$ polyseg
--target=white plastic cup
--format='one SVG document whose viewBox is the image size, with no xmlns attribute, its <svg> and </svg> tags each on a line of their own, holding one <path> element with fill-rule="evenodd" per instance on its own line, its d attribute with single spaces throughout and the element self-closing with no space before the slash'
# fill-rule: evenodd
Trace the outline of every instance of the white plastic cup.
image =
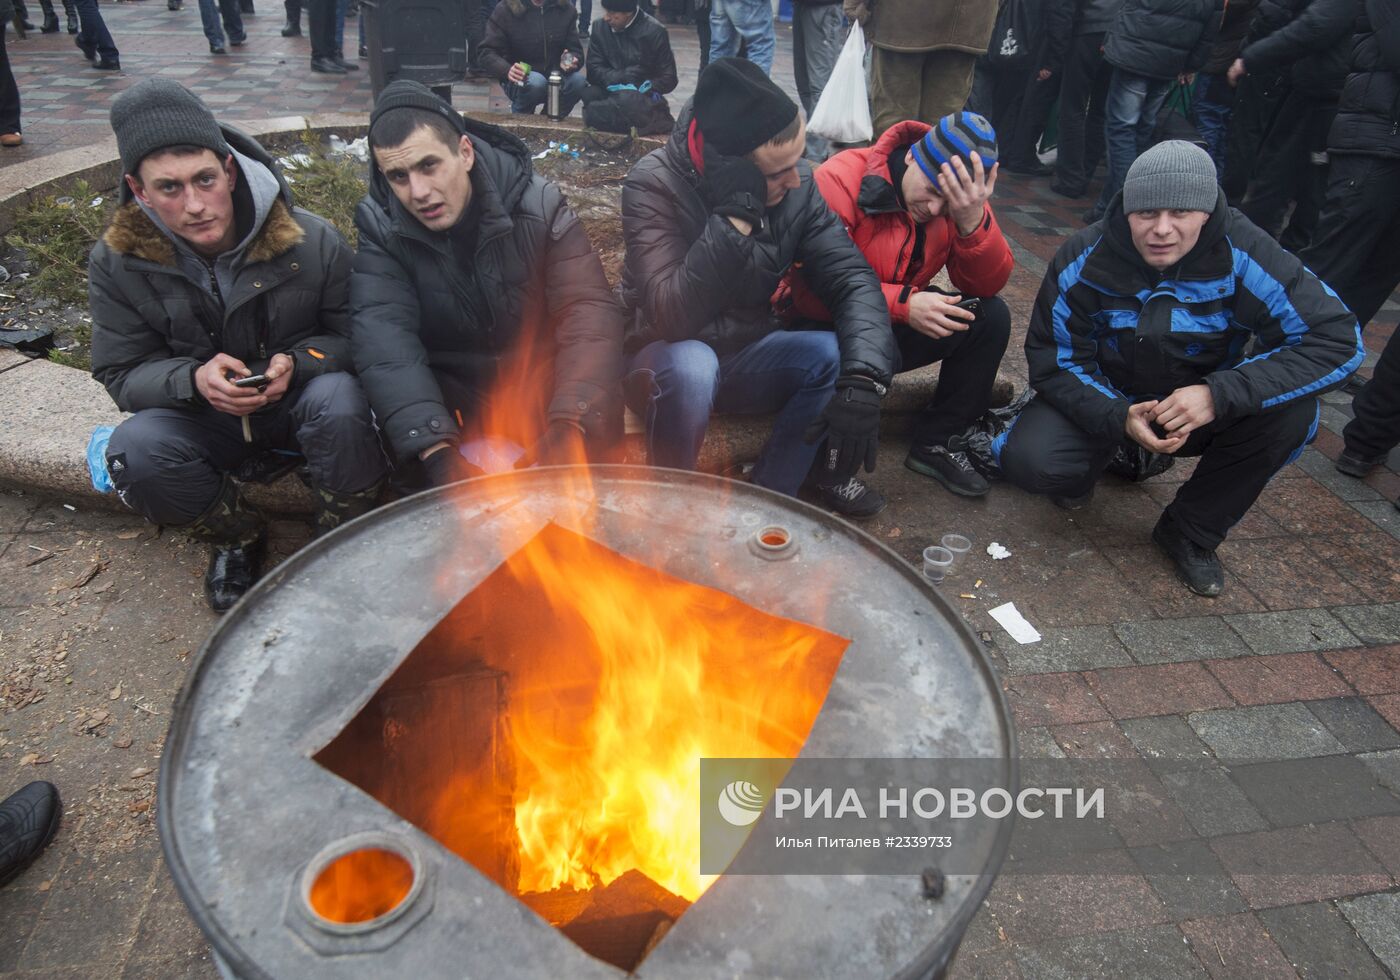
<svg viewBox="0 0 1400 980">
<path fill-rule="evenodd" d="M 946 547 L 938 546 L 930 546 L 924 549 L 923 556 L 924 561 L 923 572 L 927 580 L 934 584 L 941 583 L 955 559 L 954 553 Z"/>
<path fill-rule="evenodd" d="M 971 549 L 972 543 L 971 539 L 966 536 L 955 533 L 948 533 L 943 536 L 940 543 L 942 547 L 953 553 L 955 557 L 960 557 Z"/>
</svg>

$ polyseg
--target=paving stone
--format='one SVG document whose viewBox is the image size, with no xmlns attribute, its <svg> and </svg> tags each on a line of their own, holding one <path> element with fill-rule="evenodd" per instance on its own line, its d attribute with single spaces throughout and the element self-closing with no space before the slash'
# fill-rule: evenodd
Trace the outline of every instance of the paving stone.
<svg viewBox="0 0 1400 980">
<path fill-rule="evenodd" d="M 1339 912 L 1328 903 L 1311 903 L 1290 907 L 1263 910 L 1256 913 L 1303 980 L 1334 980 L 1344 976 L 1350 980 L 1382 980 L 1388 976 L 1370 951 Z"/>
<path fill-rule="evenodd" d="M 1228 914 L 1245 910 L 1247 906 L 1207 843 L 1202 840 L 1185 840 L 1148 847 L 1132 848 L 1133 858 L 1176 921 Z"/>
<path fill-rule="evenodd" d="M 1394 974 L 1400 975 L 1400 929 L 1396 929 L 1400 921 L 1400 893 L 1375 894 L 1339 901 L 1337 907 L 1378 959 Z"/>
<path fill-rule="evenodd" d="M 1125 977 L 1138 977 L 1165 980 L 1169 978 L 1204 978 L 1208 976 L 1174 927 L 1166 926 L 1145 929 L 1129 929 L 1018 948 L 1015 955 L 1024 975 L 1042 980 L 1121 980 Z"/>
<path fill-rule="evenodd" d="M 1323 658 L 1340 671 L 1343 677 L 1361 694 L 1383 694 L 1400 692 L 1400 645 L 1334 651 L 1325 654 Z"/>
<path fill-rule="evenodd" d="M 1219 617 L 1196 617 L 1182 619 L 1154 620 L 1115 624 L 1114 631 L 1133 659 L 1140 664 L 1154 664 L 1240 656 L 1251 652 L 1243 640 Z"/>
<path fill-rule="evenodd" d="M 1269 828 L 1268 823 L 1222 768 L 1164 773 L 1161 780 L 1198 833 L 1206 837 L 1262 830 Z"/>
<path fill-rule="evenodd" d="M 1023 976 L 1017 965 L 1013 951 L 1009 949 L 995 949 L 975 952 L 960 950 L 947 974 L 948 980 L 1020 980 Z"/>
<path fill-rule="evenodd" d="M 1180 927 L 1198 958 L 1213 978 L 1268 977 L 1287 977 L 1295 974 L 1287 958 L 1254 914 L 1246 913 L 1213 918 L 1205 918 L 1182 923 Z"/>
<path fill-rule="evenodd" d="M 1017 744 L 1019 757 L 1023 759 L 1064 759 L 1065 754 L 1046 727 L 1017 727 Z"/>
<path fill-rule="evenodd" d="M 1395 793 L 1400 794 L 1400 749 L 1365 753 L 1355 757 L 1366 766 L 1380 783 Z M 1355 816 L 1364 816 L 1369 815 L 1359 813 Z"/>
<path fill-rule="evenodd" d="M 208 952 L 200 952 L 171 957 L 139 957 L 134 955 L 126 965 L 121 975 L 122 980 L 147 980 L 158 977 L 162 980 L 218 980 L 221 976 Z"/>
<path fill-rule="evenodd" d="M 1289 759 L 1340 754 L 1346 749 L 1301 703 L 1244 707 L 1194 713 L 1187 718 L 1190 725 L 1221 760 Z"/>
<path fill-rule="evenodd" d="M 1123 720 L 1120 725 L 1124 733 L 1143 757 L 1156 771 L 1170 771 L 1184 769 L 1196 769 L 1213 762 L 1209 748 L 1182 717 L 1174 715 L 1161 716 Z"/>
<path fill-rule="evenodd" d="M 1374 769 L 1365 760 L 1369 757 L 1335 756 L 1231 766 L 1231 777 L 1255 806 L 1274 826 L 1283 827 L 1354 818 L 1400 814 L 1400 800 L 1392 790 L 1400 791 L 1400 756 L 1399 752 L 1374 754 L 1371 759 L 1390 754 L 1390 759 L 1380 759 Z M 1389 782 L 1380 774 L 1380 766 L 1387 766 L 1392 770 Z"/>
<path fill-rule="evenodd" d="M 1129 665 L 1133 661 L 1111 627 L 1102 625 L 1046 629 L 1039 644 L 1010 644 L 1003 651 L 1008 667 L 1007 672 L 1014 675 L 1081 671 L 1094 668 Z"/>
<path fill-rule="evenodd" d="M 1369 533 L 1341 534 L 1310 539 L 1316 553 L 1329 563 L 1341 576 L 1358 589 L 1366 601 L 1375 603 L 1400 601 L 1400 541 L 1377 528 Z"/>
<path fill-rule="evenodd" d="M 1369 752 L 1400 747 L 1400 734 L 1359 696 L 1308 702 L 1308 710 L 1351 752 Z"/>
<path fill-rule="evenodd" d="M 1270 613 L 1230 615 L 1225 619 L 1256 654 L 1267 654 L 1330 650 L 1358 645 L 1357 639 L 1340 621 L 1325 609 L 1297 609 Z"/>
<path fill-rule="evenodd" d="M 1106 721 L 1053 727 L 1049 730 L 1069 758 L 1078 759 L 1123 759 L 1132 760 L 1138 758 L 1136 750 L 1112 721 Z"/>
<path fill-rule="evenodd" d="M 1109 669 L 1090 672 L 1084 675 L 1090 687 L 1116 719 L 1171 714 L 1229 705 L 1233 702 L 1210 673 L 1199 663 L 1179 663 Z"/>
<path fill-rule="evenodd" d="M 1388 873 L 1345 823 L 1330 823 L 1213 838 L 1209 843 L 1250 907 L 1257 909 L 1330 899 L 1384 889 L 1392 884 Z"/>
<path fill-rule="evenodd" d="M 999 879 L 993 889 L 991 904 L 996 911 L 997 920 L 1013 944 L 1034 943 L 1071 936 L 1100 933 L 1110 929 L 1136 927 L 1171 921 L 1170 913 L 1140 873 L 1085 875 L 1037 874 L 1005 876 Z M 1132 862 L 1123 854 L 1124 867 L 1132 869 Z"/>
<path fill-rule="evenodd" d="M 1003 684 L 1009 702 L 1018 724 L 1033 725 L 1054 725 L 1108 719 L 1108 714 L 1088 687 L 1082 675 L 1075 673 L 1062 673 L 1008 677 Z"/>
<path fill-rule="evenodd" d="M 1363 644 L 1375 646 L 1400 642 L 1400 602 L 1373 605 L 1363 605 L 1335 608 L 1331 610 Z"/>
<path fill-rule="evenodd" d="M 1362 532 L 1371 530 L 1364 519 L 1310 476 L 1305 476 L 1301 479 L 1271 482 L 1261 494 L 1255 505 L 1269 515 L 1290 535 L 1329 535 L 1341 532 Z"/>
<path fill-rule="evenodd" d="M 1109 621 L 1131 621 L 1145 606 L 1160 616 L 1169 619 L 1261 611 L 1269 608 L 1227 565 L 1224 570 L 1225 584 L 1222 594 L 1215 598 L 1207 598 L 1196 595 L 1180 583 L 1172 564 L 1154 544 L 1137 545 L 1105 545 L 1101 549 L 1106 558 L 1120 571 L 1123 580 L 1136 593 L 1134 605 L 1128 608 L 1127 613 Z"/>
<path fill-rule="evenodd" d="M 1207 667 L 1231 696 L 1241 705 L 1252 705 L 1329 698 L 1351 694 L 1352 690 L 1336 670 L 1314 653 L 1257 655 L 1226 661 L 1207 663 Z"/>
<path fill-rule="evenodd" d="M 1335 462 L 1313 447 L 1308 447 L 1297 462 L 1297 466 L 1322 485 L 1336 497 L 1344 501 L 1368 501 L 1381 499 L 1379 494 L 1360 480 L 1342 473 L 1336 469 Z"/>
<path fill-rule="evenodd" d="M 1352 501 L 1349 505 L 1354 509 L 1394 538 L 1400 539 L 1400 513 L 1389 501 L 1383 500 L 1376 501 Z"/>
<path fill-rule="evenodd" d="M 1384 695 L 1367 696 L 1366 700 L 1391 726 L 1400 730 L 1400 694 L 1388 694 Z"/>
<path fill-rule="evenodd" d="M 1351 823 L 1352 828 L 1368 849 L 1393 876 L 1400 877 L 1400 817 L 1375 817 L 1362 820 L 1356 820 Z"/>
<path fill-rule="evenodd" d="M 1366 594 L 1349 582 L 1315 549 L 1310 539 L 1299 537 L 1247 540 L 1227 539 L 1218 550 L 1222 565 L 1234 573 L 1269 610 L 1288 610 L 1303 607 L 1345 605 L 1366 602 Z"/>
</svg>

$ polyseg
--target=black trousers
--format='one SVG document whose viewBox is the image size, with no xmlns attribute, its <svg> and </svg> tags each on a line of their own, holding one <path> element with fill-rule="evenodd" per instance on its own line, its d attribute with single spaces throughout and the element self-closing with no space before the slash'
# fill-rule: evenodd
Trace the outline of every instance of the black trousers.
<svg viewBox="0 0 1400 980">
<path fill-rule="evenodd" d="M 19 91 L 11 69 L 5 43 L 5 30 L 0 26 L 0 134 L 20 133 L 20 114 L 21 108 Z"/>
<path fill-rule="evenodd" d="M 1247 416 L 1226 424 L 1214 423 L 1191 433 L 1177 457 L 1202 457 L 1193 475 L 1183 484 L 1167 510 L 1182 533 L 1204 548 L 1215 549 L 1231 528 L 1241 519 L 1277 471 L 1294 459 L 1315 434 L 1320 403 L 1316 398 L 1301 398 L 1273 411 Z M 1001 441 L 1000 462 L 1005 479 L 1031 493 L 1076 497 L 1090 490 L 1120 444 L 1087 433 L 1043 399 L 1037 398 L 1020 414 Z"/>
<path fill-rule="evenodd" d="M 386 476 L 388 466 L 372 423 L 367 399 L 357 379 L 341 371 L 316 377 L 269 409 L 244 419 L 209 408 L 141 410 L 120 424 L 111 436 L 107 450 L 109 472 L 122 502 L 152 522 L 171 525 L 188 525 L 204 514 L 216 499 L 226 474 L 250 457 L 274 448 L 301 452 L 316 485 L 335 492 L 354 493 L 369 489 Z"/>
<path fill-rule="evenodd" d="M 1347 449 L 1363 456 L 1383 456 L 1400 444 L 1400 339 L 1400 328 L 1390 336 L 1375 369 L 1373 377 L 1353 399 L 1354 419 L 1342 430 Z"/>
<path fill-rule="evenodd" d="M 894 331 L 900 354 L 899 371 L 908 371 L 936 362 L 940 362 L 939 379 L 935 395 L 916 423 L 913 438 L 918 445 L 944 444 L 950 436 L 959 435 L 989 408 L 993 384 L 1010 336 L 1011 318 L 1008 307 L 999 296 L 982 298 L 981 313 L 968 329 L 945 338 L 932 338 L 904 324 L 895 324 Z"/>
<path fill-rule="evenodd" d="M 308 27 L 312 60 L 333 58 L 340 55 L 335 42 L 336 0 L 308 0 L 306 7 L 309 22 Z"/>
<path fill-rule="evenodd" d="M 1240 209 L 1252 221 L 1291 250 L 1300 249 L 1309 243 L 1315 230 L 1326 187 L 1326 164 L 1313 164 L 1314 154 L 1325 151 L 1328 132 L 1336 112 L 1335 100 L 1318 99 L 1294 89 L 1285 96 L 1259 150 L 1253 173 Z M 1294 204 L 1293 213 L 1289 217 L 1289 204 Z"/>
<path fill-rule="evenodd" d="M 1268 135 L 1273 129 L 1281 107 L 1291 88 L 1287 78 L 1277 71 L 1243 76 L 1237 85 L 1227 141 L 1225 170 L 1222 187 L 1232 205 L 1238 206 L 1244 197 L 1248 186 L 1255 176 L 1262 149 Z"/>
<path fill-rule="evenodd" d="M 1039 80 L 1035 71 L 1030 74 L 1023 94 L 1019 113 L 1008 131 L 1002 134 L 1000 146 L 1001 159 L 1012 165 L 1028 167 L 1038 163 L 1036 147 L 1046 125 L 1051 107 L 1060 90 L 1063 71 L 1057 71 L 1044 81 Z"/>
<path fill-rule="evenodd" d="M 1103 33 L 1092 33 L 1073 36 L 1066 58 L 1062 74 L 1058 120 L 1056 182 L 1064 189 L 1082 194 L 1104 154 L 1104 116 L 1111 69 L 1102 56 Z"/>
<path fill-rule="evenodd" d="M 1330 286 L 1356 315 L 1364 328 L 1400 283 L 1400 159 L 1331 153 L 1327 193 L 1312 244 L 1300 254 L 1305 264 Z"/>
<path fill-rule="evenodd" d="M 1007 70 L 992 68 L 983 60 L 978 62 L 974 72 L 973 84 L 969 94 L 967 104 L 970 109 L 986 117 L 999 134 L 1011 132 L 1021 108 L 1028 78 L 1033 77 L 1033 72 L 1026 69 Z"/>
</svg>

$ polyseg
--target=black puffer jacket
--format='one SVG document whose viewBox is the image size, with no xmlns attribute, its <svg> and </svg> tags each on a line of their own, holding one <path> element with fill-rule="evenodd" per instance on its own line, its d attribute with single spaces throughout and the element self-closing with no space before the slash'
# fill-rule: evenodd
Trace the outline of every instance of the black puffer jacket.
<svg viewBox="0 0 1400 980">
<path fill-rule="evenodd" d="M 1261 0 L 1230 0 L 1224 15 L 1221 27 L 1208 59 L 1201 71 L 1207 74 L 1220 75 L 1225 74 L 1238 55 L 1250 30 L 1251 24 Z"/>
<path fill-rule="evenodd" d="M 645 81 L 652 82 L 652 90 L 664 95 L 675 89 L 678 81 L 676 64 L 666 29 L 654 18 L 639 10 L 632 22 L 622 32 L 616 32 L 601 19 L 595 22 L 591 31 L 586 64 L 587 80 L 592 85 L 604 88 L 618 84 L 640 84 Z"/>
<path fill-rule="evenodd" d="M 455 440 L 461 432 L 444 399 L 444 386 L 450 386 L 455 404 L 468 397 L 483 405 L 506 370 L 514 370 L 513 355 L 528 353 L 532 380 L 542 379 L 538 409 L 549 418 L 578 422 L 592 438 L 606 440 L 621 422 L 621 315 L 587 235 L 556 186 L 533 174 L 528 151 L 520 140 L 501 129 L 447 112 L 472 139 L 476 151 L 471 183 L 480 221 L 475 253 L 468 266 L 456 260 L 449 234 L 430 231 L 400 205 L 377 167 L 372 170 L 370 191 L 355 211 L 359 239 L 351 288 L 353 356 L 376 416 L 399 458 L 406 460 L 441 440 Z"/>
<path fill-rule="evenodd" d="M 1054 257 L 1037 296 L 1025 344 L 1031 383 L 1043 398 L 1085 430 L 1110 439 L 1122 438 L 1130 403 L 1164 396 L 1181 387 L 1205 382 L 1212 392 L 1216 417 L 1226 422 L 1314 397 L 1342 383 L 1360 364 L 1363 354 L 1356 317 L 1296 258 L 1227 204 L 1223 191 L 1193 250 L 1164 275 L 1147 266 L 1135 249 L 1119 195 L 1111 203 L 1107 218 L 1066 239 Z"/>
<path fill-rule="evenodd" d="M 487 22 L 481 52 L 482 69 L 503 80 L 512 65 L 520 61 L 530 63 L 531 69 L 545 75 L 559 68 L 561 56 L 566 49 L 578 58 L 578 65 L 582 68 L 584 53 L 578 29 L 578 14 L 569 0 L 544 0 L 539 6 L 530 0 L 500 0 Z"/>
<path fill-rule="evenodd" d="M 1218 31 L 1223 14 L 1222 0 L 1125 0 L 1112 27 L 1106 36 L 1104 49 L 1105 59 L 1111 64 L 1136 74 L 1159 79 L 1171 79 L 1184 72 L 1196 72 L 1205 64 Z"/>
<path fill-rule="evenodd" d="M 1400 158 L 1400 6 L 1392 0 L 1366 0 L 1364 13 L 1358 20 L 1351 59 L 1351 73 L 1346 79 L 1329 140 L 1329 152 Z"/>
<path fill-rule="evenodd" d="M 862 374 L 887 384 L 897 359 L 887 304 L 876 276 L 837 217 L 824 202 L 806 162 L 800 162 L 801 184 L 767 212 L 763 229 L 751 235 L 740 234 L 726 218 L 710 214 L 697 189 L 699 178 L 688 147 L 692 108 L 688 101 L 666 146 L 648 154 L 633 167 L 622 187 L 622 217 L 627 256 L 622 285 L 624 302 L 633 313 L 626 340 L 629 352 L 655 340 L 701 339 L 723 357 L 782 327 L 770 314 L 769 301 L 785 272 L 797 262 L 835 320 L 844 374 Z"/>
<path fill-rule="evenodd" d="M 261 224 L 233 261 L 231 287 L 222 288 L 222 303 L 183 269 L 173 241 L 133 200 L 121 205 L 89 259 L 89 298 L 93 324 L 91 370 L 122 411 L 193 406 L 202 403 L 193 381 L 196 369 L 219 352 L 235 356 L 258 374 L 275 353 L 290 353 L 295 363 L 293 389 L 326 372 L 350 369 L 348 297 L 352 252 L 336 230 L 320 217 L 293 206 L 290 191 L 265 150 L 253 139 L 225 125 L 222 133 L 232 148 L 272 175 L 278 188 Z M 254 214 L 247 174 L 241 174 L 234 191 L 236 216 Z"/>
<path fill-rule="evenodd" d="M 1360 6 L 1358 0 L 1263 0 L 1240 55 L 1250 73 L 1274 71 L 1289 73 L 1294 89 L 1324 99 L 1338 98 L 1346 73 L 1348 55 Z"/>
</svg>

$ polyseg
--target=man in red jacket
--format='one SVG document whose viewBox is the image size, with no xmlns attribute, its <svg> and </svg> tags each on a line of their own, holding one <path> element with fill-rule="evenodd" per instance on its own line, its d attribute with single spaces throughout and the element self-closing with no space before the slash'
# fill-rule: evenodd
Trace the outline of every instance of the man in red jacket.
<svg viewBox="0 0 1400 980">
<path fill-rule="evenodd" d="M 961 438 L 968 426 L 988 409 L 991 391 L 1010 333 L 1010 312 L 997 294 L 1007 284 L 1014 261 L 988 203 L 998 174 L 996 136 L 990 124 L 978 114 L 963 112 L 943 117 L 934 127 L 912 120 L 893 125 L 869 148 L 847 150 L 832 157 L 815 172 L 815 181 L 826 202 L 841 219 L 881 282 L 901 358 L 900 371 L 943 361 L 937 392 L 918 424 L 905 466 L 934 478 L 957 495 L 982 496 L 990 486 L 968 459 Z M 833 318 L 794 266 L 773 297 L 779 313 L 793 319 L 828 322 Z M 950 295 L 932 286 L 932 278 L 945 267 L 956 293 Z"/>
</svg>

